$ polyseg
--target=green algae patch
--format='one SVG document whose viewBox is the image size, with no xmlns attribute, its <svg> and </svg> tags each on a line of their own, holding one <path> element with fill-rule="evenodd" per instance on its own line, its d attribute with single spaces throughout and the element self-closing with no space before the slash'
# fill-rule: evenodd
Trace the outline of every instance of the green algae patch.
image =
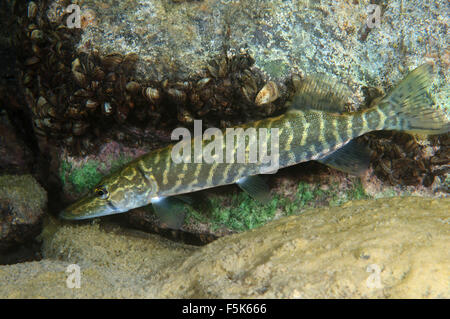
<svg viewBox="0 0 450 319">
<path fill-rule="evenodd" d="M 69 175 L 68 179 L 73 186 L 76 192 L 80 193 L 92 188 L 100 181 L 103 175 L 97 168 L 99 167 L 98 163 L 94 161 L 88 161 L 81 167 L 72 171 Z"/>
<path fill-rule="evenodd" d="M 232 196 L 230 206 L 224 208 L 216 202 L 212 202 L 213 207 L 215 207 L 212 213 L 212 217 L 214 221 L 211 229 L 215 230 L 221 225 L 236 231 L 243 231 L 259 227 L 272 220 L 275 215 L 277 208 L 277 200 L 275 199 L 266 205 L 262 205 L 253 199 L 248 194 L 241 192 L 243 193 L 236 194 Z"/>
<path fill-rule="evenodd" d="M 71 163 L 65 160 L 62 161 L 59 170 L 59 176 L 63 186 L 80 194 L 84 193 L 95 186 L 105 176 L 113 173 L 117 171 L 133 159 L 129 156 L 121 155 L 117 157 L 109 156 L 108 157 L 106 162 L 102 162 L 94 160 L 89 160 L 79 163 Z"/>
<path fill-rule="evenodd" d="M 93 187 L 100 181 L 104 174 L 103 174 L 98 170 L 100 163 L 96 161 L 90 160 L 80 165 L 75 166 L 75 165 L 65 160 L 61 162 L 59 170 L 59 174 L 63 187 L 74 191 L 77 193 L 82 193 Z"/>
<path fill-rule="evenodd" d="M 349 201 L 353 200 L 357 200 L 368 199 L 373 198 L 367 194 L 364 188 L 360 179 L 358 179 L 352 183 L 350 187 L 344 190 L 339 190 L 339 186 L 335 184 L 334 185 L 328 195 L 330 198 L 329 202 L 330 206 L 339 206 Z"/>
<path fill-rule="evenodd" d="M 209 209 L 202 208 L 198 209 L 191 207 L 187 207 L 187 213 L 186 224 L 189 229 L 204 228 L 197 225 L 207 225 L 212 233 L 226 229 L 235 232 L 240 232 L 260 227 L 273 220 L 284 216 L 299 215 L 310 209 L 321 207 L 336 207 L 352 200 L 370 199 L 371 197 L 365 191 L 360 179 L 358 178 L 353 180 L 346 188 L 337 183 L 332 183 L 328 185 L 312 184 L 304 182 L 298 183 L 296 188 L 286 192 L 276 191 L 272 191 L 272 200 L 267 204 L 263 205 L 252 198 L 245 192 L 234 193 L 230 195 L 212 194 L 209 198 L 206 205 Z M 294 193 L 293 195 L 287 196 L 281 193 Z"/>
<path fill-rule="evenodd" d="M 281 210 L 283 211 L 285 215 L 289 215 L 298 214 L 302 212 L 307 208 L 318 206 L 324 201 L 327 196 L 326 192 L 320 189 L 319 185 L 311 185 L 301 181 L 298 185 L 296 192 L 292 200 L 286 197 L 278 196 L 279 201 Z"/>
</svg>

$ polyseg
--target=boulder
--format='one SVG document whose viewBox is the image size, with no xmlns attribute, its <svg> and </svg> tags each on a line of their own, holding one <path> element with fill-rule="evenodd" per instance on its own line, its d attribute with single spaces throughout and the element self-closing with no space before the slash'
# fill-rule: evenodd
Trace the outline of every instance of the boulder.
<svg viewBox="0 0 450 319">
<path fill-rule="evenodd" d="M 31 175 L 4 175 L 0 177 L 0 262 L 4 262 L 5 252 L 17 246 L 28 243 L 41 232 L 42 219 L 46 210 L 47 196 L 45 191 L 36 181 Z"/>
</svg>

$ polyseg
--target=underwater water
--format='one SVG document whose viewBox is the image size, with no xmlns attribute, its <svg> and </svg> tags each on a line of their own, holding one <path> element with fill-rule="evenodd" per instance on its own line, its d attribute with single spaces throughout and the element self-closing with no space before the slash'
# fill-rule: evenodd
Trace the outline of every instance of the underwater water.
<svg viewBox="0 0 450 319">
<path fill-rule="evenodd" d="M 218 298 L 449 298 L 449 179 L 450 158 L 448 1 L 334 1 L 316 0 L 234 1 L 88 0 L 73 4 L 61 1 L 2 1 L 0 36 L 0 248 L 0 297 L 7 298 Z M 86 276 L 79 289 L 68 289 L 63 274 L 66 270 Z"/>
</svg>

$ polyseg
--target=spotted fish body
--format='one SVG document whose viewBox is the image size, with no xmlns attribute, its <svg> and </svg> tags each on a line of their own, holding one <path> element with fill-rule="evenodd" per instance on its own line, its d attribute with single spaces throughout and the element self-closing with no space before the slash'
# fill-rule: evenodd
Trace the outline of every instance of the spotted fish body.
<svg viewBox="0 0 450 319">
<path fill-rule="evenodd" d="M 311 160 L 319 160 L 325 164 L 345 170 L 346 163 L 339 163 L 339 155 L 344 157 L 350 153 L 345 151 L 353 139 L 368 132 L 379 130 L 394 130 L 411 131 L 432 134 L 449 132 L 449 123 L 445 113 L 430 107 L 426 89 L 430 82 L 431 66 L 426 64 L 409 74 L 392 93 L 385 97 L 374 107 L 358 112 L 337 113 L 307 108 L 294 98 L 290 110 L 282 115 L 257 121 L 240 126 L 244 131 L 248 128 L 267 129 L 266 141 L 257 141 L 267 145 L 267 150 L 271 149 L 271 129 L 278 128 L 278 147 L 280 168 Z M 248 177 L 260 174 L 263 166 L 260 162 L 252 163 L 194 163 L 175 163 L 172 159 L 172 146 L 153 151 L 136 159 L 119 171 L 103 179 L 95 190 L 63 211 L 61 217 L 68 219 L 82 219 L 123 212 L 152 203 L 156 205 L 159 199 L 197 191 L 217 186 L 236 183 Z M 233 153 L 236 153 L 237 145 L 233 142 Z M 357 153 L 353 153 L 349 158 L 351 162 Z M 193 142 L 190 153 L 195 155 Z M 228 151 L 224 142 L 224 157 Z M 210 142 L 203 140 L 203 147 Z M 228 137 L 225 132 L 224 141 Z M 245 149 L 249 150 L 248 142 Z"/>
</svg>

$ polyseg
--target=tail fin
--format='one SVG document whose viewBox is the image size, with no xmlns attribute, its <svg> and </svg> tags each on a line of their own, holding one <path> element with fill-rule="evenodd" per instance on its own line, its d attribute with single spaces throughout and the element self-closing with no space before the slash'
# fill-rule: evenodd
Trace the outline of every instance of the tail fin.
<svg viewBox="0 0 450 319">
<path fill-rule="evenodd" d="M 423 64 L 408 74 L 398 85 L 398 86 L 379 102 L 378 107 L 387 116 L 384 129 L 407 131 L 422 134 L 441 134 L 450 131 L 450 123 L 447 114 L 442 110 L 432 107 L 432 102 L 427 92 L 427 88 L 431 85 L 432 65 L 428 64 Z"/>
</svg>

